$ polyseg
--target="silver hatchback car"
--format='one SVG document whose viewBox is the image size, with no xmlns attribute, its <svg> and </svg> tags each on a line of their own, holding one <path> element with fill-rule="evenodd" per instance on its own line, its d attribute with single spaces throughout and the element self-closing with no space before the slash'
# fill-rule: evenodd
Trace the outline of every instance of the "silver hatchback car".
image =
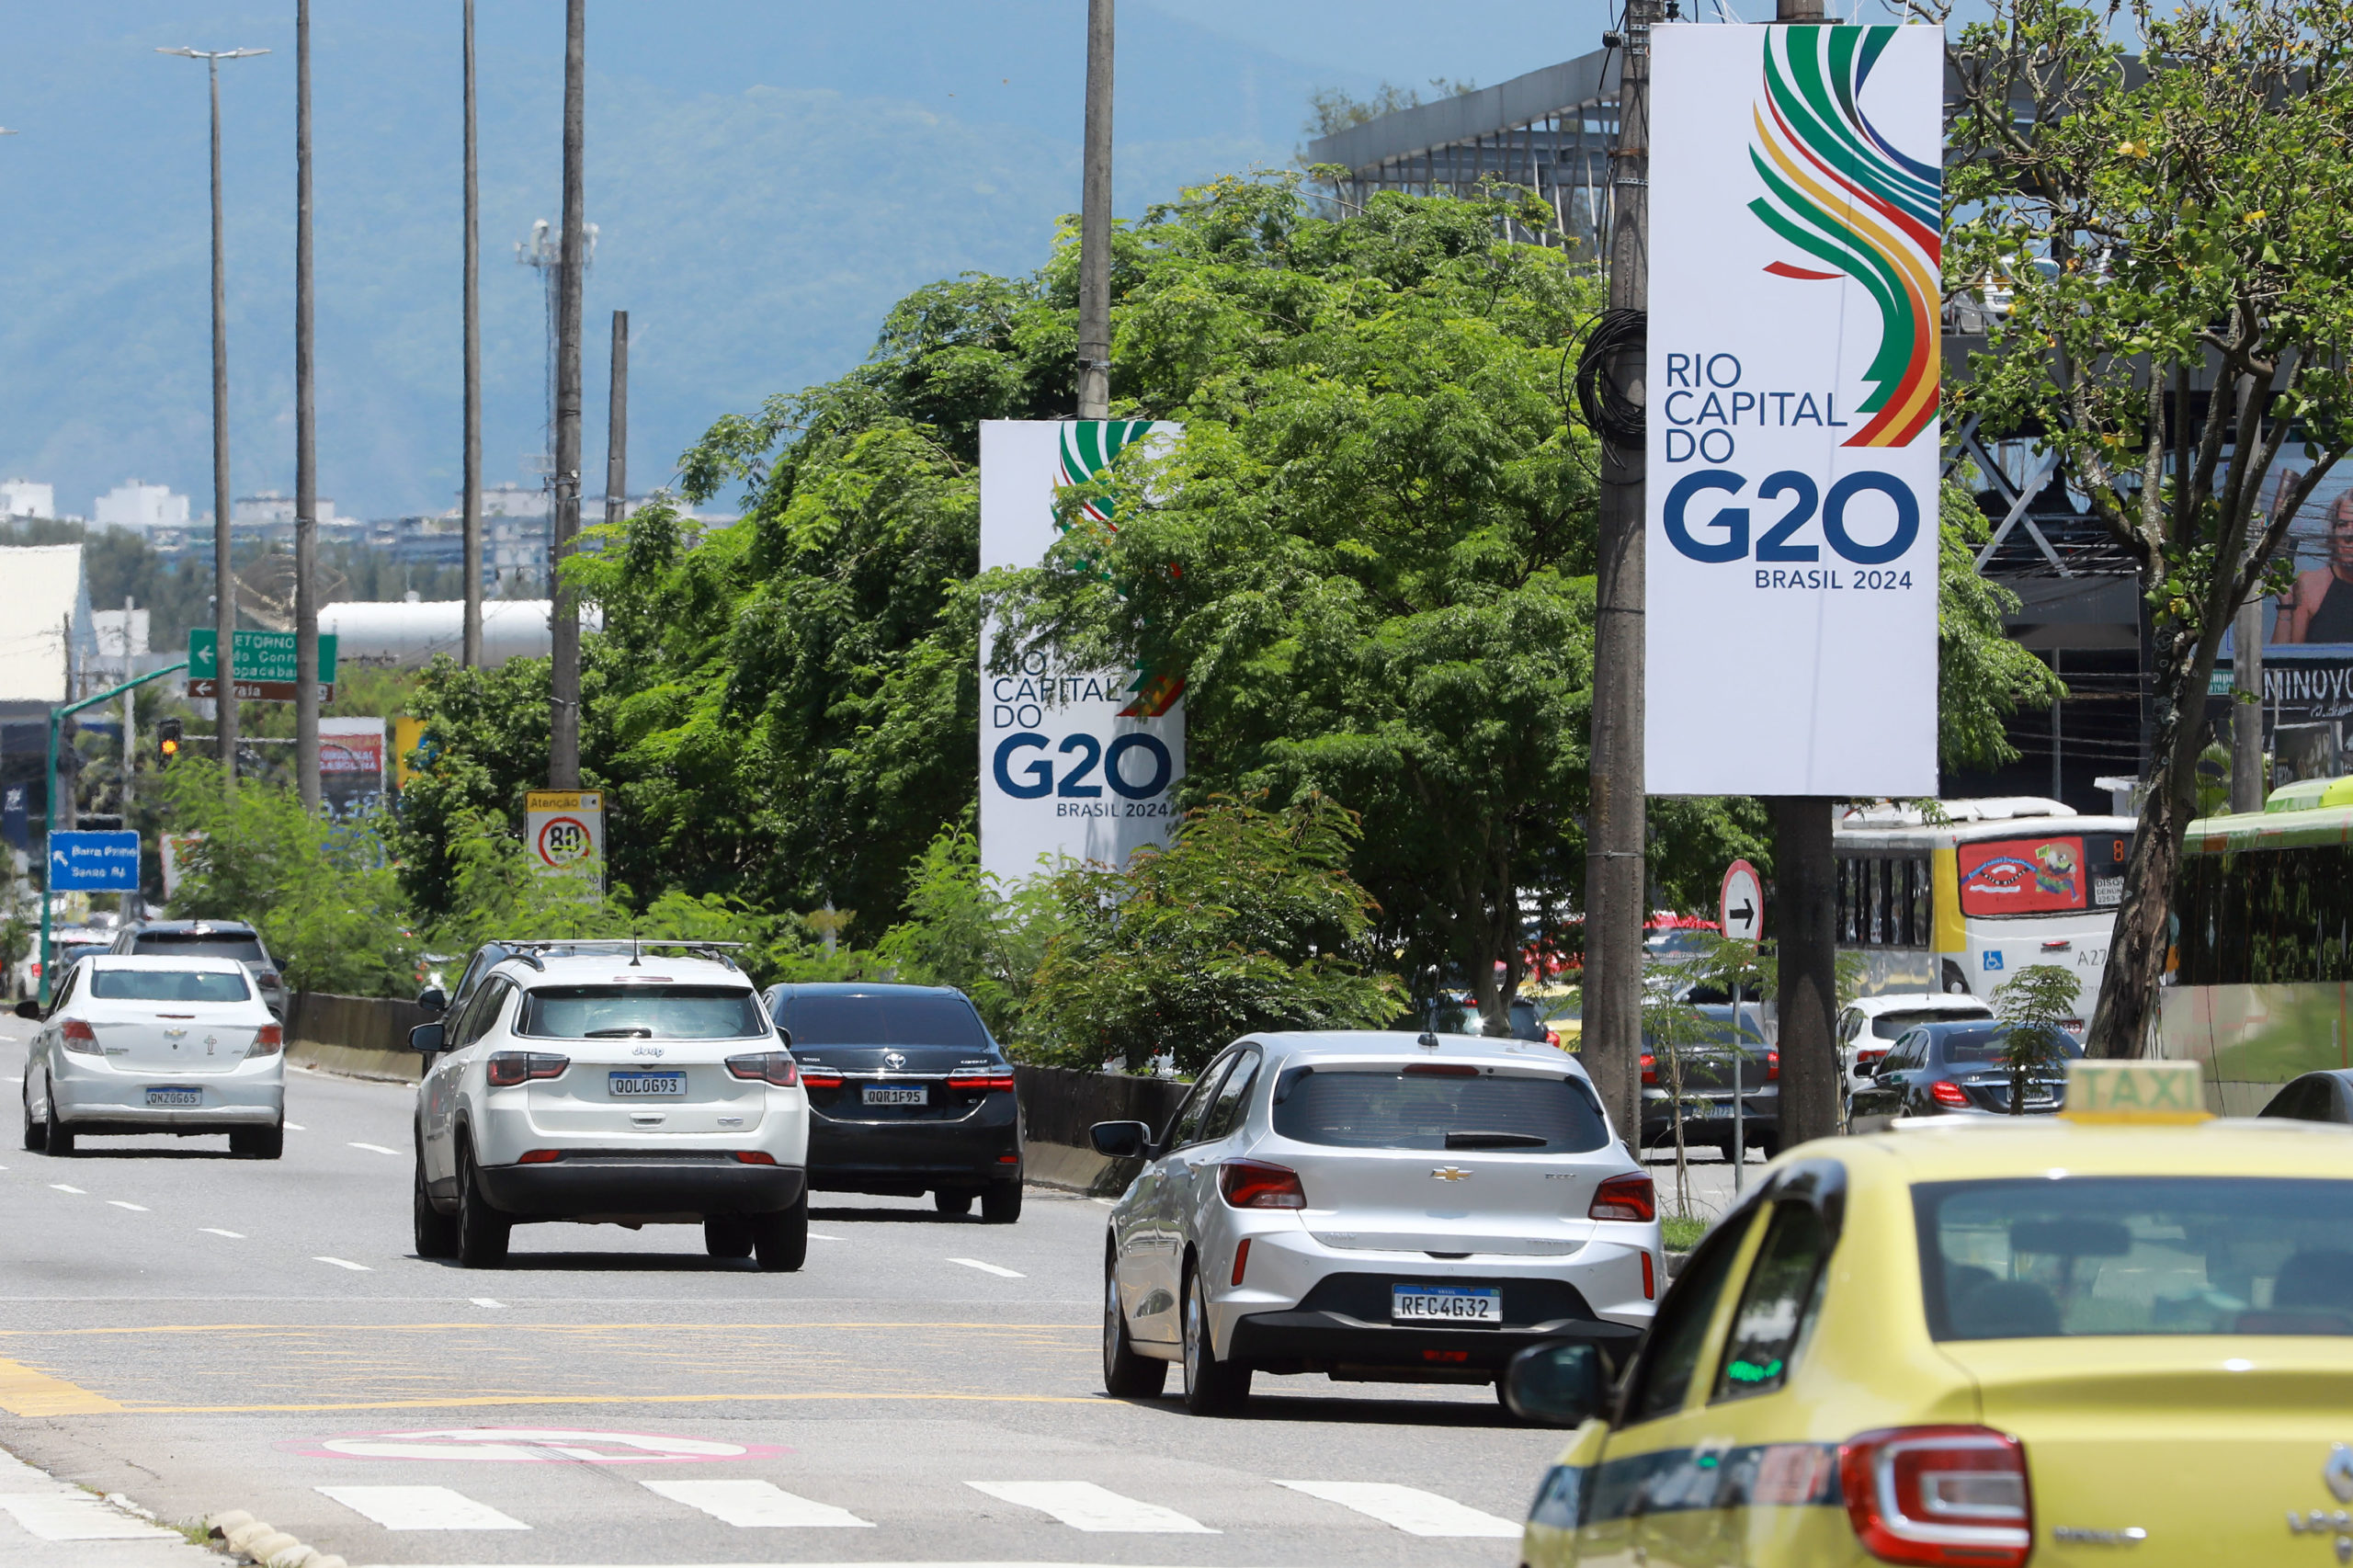
<svg viewBox="0 0 2353 1568">
<path fill-rule="evenodd" d="M 1159 1394 L 1171 1361 L 1182 1366 L 1186 1403 L 1198 1414 L 1230 1409 L 1246 1398 L 1253 1374 L 1324 1373 L 1336 1380 L 1497 1383 L 1513 1353 L 1542 1338 L 1638 1339 L 1665 1282 L 1653 1184 L 1616 1133 L 1581 1066 L 1553 1047 L 1460 1035 L 1336 1031 L 1260 1034 L 1233 1043 L 1205 1071 L 1164 1133 L 1135 1121 L 1097 1123 L 1090 1136 L 1098 1153 L 1146 1162 L 1111 1212 L 1105 1256 L 1105 1386 L 1115 1397 Z"/>
</svg>

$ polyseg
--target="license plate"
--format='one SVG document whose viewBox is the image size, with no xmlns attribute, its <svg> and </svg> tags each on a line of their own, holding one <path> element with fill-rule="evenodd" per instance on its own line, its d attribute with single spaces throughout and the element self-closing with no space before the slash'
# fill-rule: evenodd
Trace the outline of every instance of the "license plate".
<svg viewBox="0 0 2353 1568">
<path fill-rule="evenodd" d="M 685 1074 L 677 1072 L 644 1073 L 615 1072 L 608 1074 L 609 1094 L 618 1096 L 683 1096 L 686 1091 Z"/>
<path fill-rule="evenodd" d="M 1501 1325 L 1502 1319 L 1500 1290 L 1428 1285 L 1396 1285 L 1392 1287 L 1392 1322 L 1458 1325 Z"/>
<path fill-rule="evenodd" d="M 862 1103 L 870 1106 L 923 1106 L 927 1104 L 927 1088 L 921 1086 L 870 1086 L 863 1087 Z"/>
<path fill-rule="evenodd" d="M 151 1107 L 200 1107 L 204 1101 L 200 1089 L 190 1087 L 150 1087 L 145 1092 L 145 1103 Z"/>
</svg>

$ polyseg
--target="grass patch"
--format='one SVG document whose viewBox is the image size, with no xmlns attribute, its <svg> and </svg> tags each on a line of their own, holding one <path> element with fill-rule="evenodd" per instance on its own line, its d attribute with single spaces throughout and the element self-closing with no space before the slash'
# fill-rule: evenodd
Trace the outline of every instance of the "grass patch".
<svg viewBox="0 0 2353 1568">
<path fill-rule="evenodd" d="M 1706 1221 L 1693 1217 L 1667 1217 L 1662 1219 L 1661 1223 L 1664 1245 L 1670 1250 L 1688 1251 L 1696 1245 L 1708 1228 Z"/>
<path fill-rule="evenodd" d="M 168 1527 L 177 1531 L 192 1545 L 201 1548 L 209 1548 L 211 1544 L 210 1528 L 202 1520 L 176 1523 Z"/>
</svg>

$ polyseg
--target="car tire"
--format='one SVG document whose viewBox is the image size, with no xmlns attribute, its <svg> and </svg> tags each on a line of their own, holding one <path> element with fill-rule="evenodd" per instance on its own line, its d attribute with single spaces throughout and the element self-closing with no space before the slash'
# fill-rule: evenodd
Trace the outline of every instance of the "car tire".
<svg viewBox="0 0 2353 1568">
<path fill-rule="evenodd" d="M 1134 1349 L 1121 1305 L 1117 1281 L 1107 1261 L 1103 1351 L 1105 1390 L 1111 1397 L 1124 1399 L 1153 1399 L 1163 1394 L 1169 1365 L 1166 1361 L 1141 1355 Z"/>
<path fill-rule="evenodd" d="M 457 1257 L 459 1250 L 459 1217 L 443 1213 L 431 1204 L 421 1154 L 415 1163 L 413 1202 L 414 1245 L 417 1257 L 441 1261 Z"/>
<path fill-rule="evenodd" d="M 981 1199 L 981 1216 L 983 1222 L 995 1224 L 1010 1224 L 1017 1221 L 1022 1211 L 1024 1187 L 1019 1181 L 994 1183 L 983 1192 Z"/>
<path fill-rule="evenodd" d="M 51 1156 L 72 1157 L 76 1154 L 76 1134 L 62 1123 L 59 1117 L 53 1083 L 48 1086 L 44 1141 L 44 1152 Z"/>
<path fill-rule="evenodd" d="M 742 1259 L 751 1256 L 756 1245 L 752 1222 L 740 1215 L 710 1215 L 704 1220 L 704 1237 L 708 1256 L 722 1259 Z"/>
<path fill-rule="evenodd" d="M 792 1272 L 803 1267 L 808 1246 L 808 1199 L 805 1192 L 790 1209 L 755 1217 L 750 1221 L 754 1251 L 762 1272 Z"/>
<path fill-rule="evenodd" d="M 460 1153 L 460 1201 L 457 1220 L 457 1259 L 464 1267 L 472 1268 L 497 1267 L 506 1263 L 511 1236 L 512 1219 L 494 1209 L 482 1190 L 471 1150 L 461 1145 Z"/>
<path fill-rule="evenodd" d="M 1238 1410 L 1248 1399 L 1253 1369 L 1217 1359 L 1206 1309 L 1206 1289 L 1198 1270 L 1188 1268 L 1185 1285 L 1183 1328 L 1184 1402 L 1188 1411 L 1197 1415 L 1225 1415 Z"/>
<path fill-rule="evenodd" d="M 41 1153 L 46 1146 L 47 1130 L 46 1121 L 36 1120 L 31 1112 L 29 1097 L 29 1084 L 28 1079 L 23 1091 L 23 1149 L 28 1153 Z"/>
<path fill-rule="evenodd" d="M 284 1139 L 283 1123 L 265 1128 L 233 1129 L 230 1133 L 230 1149 L 233 1155 L 275 1161 L 282 1156 Z"/>
<path fill-rule="evenodd" d="M 935 1191 L 933 1195 L 936 1209 L 941 1215 L 961 1217 L 970 1213 L 975 1195 L 972 1191 L 943 1188 Z"/>
</svg>

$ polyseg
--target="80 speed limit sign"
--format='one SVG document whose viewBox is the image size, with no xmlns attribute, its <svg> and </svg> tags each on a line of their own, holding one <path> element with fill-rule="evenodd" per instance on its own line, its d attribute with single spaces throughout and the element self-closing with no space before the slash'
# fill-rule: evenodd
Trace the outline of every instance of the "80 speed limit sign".
<svg viewBox="0 0 2353 1568">
<path fill-rule="evenodd" d="M 601 882 L 605 846 L 601 791 L 532 791 L 528 794 L 526 840 L 538 865 L 543 872 L 594 876 Z"/>
</svg>

